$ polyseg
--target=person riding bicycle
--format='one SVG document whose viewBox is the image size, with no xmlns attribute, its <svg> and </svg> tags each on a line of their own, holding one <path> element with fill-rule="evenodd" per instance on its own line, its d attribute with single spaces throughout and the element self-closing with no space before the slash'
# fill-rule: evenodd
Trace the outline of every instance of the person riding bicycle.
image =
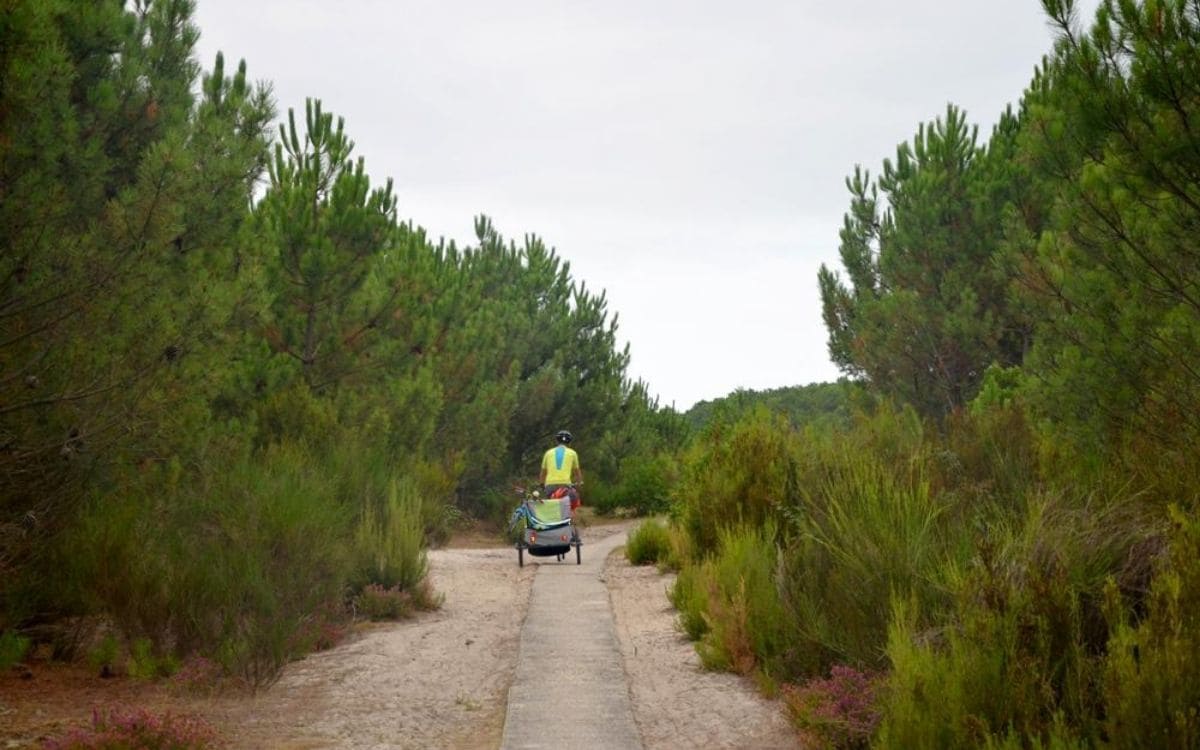
<svg viewBox="0 0 1200 750">
<path fill-rule="evenodd" d="M 573 515 L 580 502 L 578 487 L 584 481 L 577 452 L 567 445 L 574 439 L 569 431 L 561 430 L 555 436 L 556 445 L 545 452 L 543 456 L 539 481 L 543 486 L 544 497 L 548 499 L 555 496 L 556 491 L 565 490 L 570 498 L 570 509 Z"/>
</svg>

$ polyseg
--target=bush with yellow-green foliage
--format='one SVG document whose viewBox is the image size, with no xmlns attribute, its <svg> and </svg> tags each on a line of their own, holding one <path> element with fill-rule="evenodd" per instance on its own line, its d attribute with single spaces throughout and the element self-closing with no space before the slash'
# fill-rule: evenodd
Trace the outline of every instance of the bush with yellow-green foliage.
<svg viewBox="0 0 1200 750">
<path fill-rule="evenodd" d="M 825 673 L 835 662 L 882 668 L 884 657 L 881 647 L 887 636 L 887 613 L 893 595 L 912 600 L 922 622 L 931 623 L 949 604 L 945 567 L 963 554 L 950 517 L 952 510 L 945 499 L 934 495 L 924 475 L 920 453 L 898 466 L 884 464 L 870 453 L 845 449 L 822 456 L 825 479 L 805 487 L 783 513 L 793 531 L 791 541 L 783 553 L 777 581 L 787 613 L 794 620 L 805 673 Z"/>
<path fill-rule="evenodd" d="M 671 597 L 706 666 L 765 677 L 764 686 L 823 679 L 835 665 L 879 672 L 879 728 L 874 742 L 885 747 L 1008 747 L 1015 741 L 1067 747 L 1117 735 L 1113 717 L 1146 718 L 1163 738 L 1190 737 L 1187 715 L 1167 702 L 1157 725 L 1138 703 L 1137 695 L 1188 695 L 1174 680 L 1187 680 L 1188 607 L 1187 553 L 1174 553 L 1170 570 L 1157 568 L 1165 511 L 1156 494 L 1131 488 L 1114 472 L 1087 473 L 1051 460 L 1018 408 L 996 407 L 985 413 L 956 415 L 942 430 L 928 430 L 906 410 L 880 405 L 840 432 L 779 428 L 765 441 L 770 422 L 758 414 L 709 437 L 732 446 L 748 437 L 775 450 L 741 453 L 695 445 L 687 461 L 704 463 L 732 455 L 785 458 L 760 463 L 766 473 L 783 464 L 797 482 L 769 505 L 752 506 L 738 491 L 750 483 L 708 481 L 704 507 L 757 507 L 756 512 L 714 514 L 697 523 L 698 496 L 681 497 L 673 532 L 686 541 Z M 1106 586 L 1117 592 L 1112 609 L 1128 619 L 1119 626 L 1104 610 Z M 1159 659 L 1151 672 L 1127 654 L 1150 651 Z M 1148 685 L 1113 697 L 1135 672 Z M 704 477 L 707 467 L 684 464 L 684 476 Z M 1160 629 L 1135 616 L 1148 611 Z M 1123 662 L 1112 647 L 1123 644 Z"/>
<path fill-rule="evenodd" d="M 1114 747 L 1194 748 L 1200 745 L 1200 617 L 1200 521 L 1195 512 L 1171 508 L 1170 552 L 1154 579 L 1141 621 L 1134 622 L 1117 581 L 1111 581 L 1106 591 L 1109 617 L 1113 627 L 1102 669 L 1101 682 L 1105 709 L 1103 731 Z"/>
<path fill-rule="evenodd" d="M 759 408 L 737 423 L 714 423 L 684 456 L 674 513 L 700 555 L 716 551 L 721 528 L 743 525 L 756 526 L 771 518 L 787 497 L 796 494 L 799 467 L 791 428 L 786 420 Z"/>
<path fill-rule="evenodd" d="M 361 589 L 372 585 L 388 589 L 396 588 L 402 591 L 411 591 L 425 578 L 428 568 L 421 517 L 421 503 L 414 482 L 406 478 L 390 481 L 385 495 L 381 497 L 365 496 L 362 500 L 360 516 L 357 522 L 352 550 L 353 566 L 351 584 L 354 589 Z"/>
<path fill-rule="evenodd" d="M 664 563 L 671 557 L 671 541 L 669 529 L 657 519 L 648 519 L 640 524 L 629 534 L 625 549 L 626 558 L 634 565 L 640 565 Z"/>
<path fill-rule="evenodd" d="M 793 658 L 796 641 L 793 620 L 784 607 L 775 585 L 778 537 L 774 522 L 768 520 L 764 525 L 721 529 L 717 553 L 704 561 L 701 567 L 704 616 L 707 628 L 697 645 L 702 664 L 709 669 L 731 670 L 746 675 L 759 674 L 768 678 L 787 671 L 779 665 Z"/>
<path fill-rule="evenodd" d="M 1101 656 L 1112 647 L 1102 608 L 1105 589 L 1135 601 L 1145 581 L 1146 550 L 1153 550 L 1158 529 L 1131 498 L 1073 498 L 1055 492 L 1028 497 L 1023 516 L 999 520 L 980 532 L 973 559 L 951 579 L 956 605 L 931 627 L 915 617 L 914 607 L 900 598 L 895 601 L 887 648 L 890 671 L 887 705 L 878 741 L 885 747 L 972 747 L 1009 742 L 1011 738 L 1037 738 L 1048 743 L 1096 742 L 1105 736 L 1101 719 L 1110 712 L 1099 681 L 1105 665 Z M 1134 602 L 1125 600 L 1116 609 L 1123 610 Z"/>
<path fill-rule="evenodd" d="M 401 592 L 417 607 L 437 606 L 427 587 L 423 506 L 415 481 L 396 474 L 364 446 L 318 451 L 292 442 L 240 454 L 217 448 L 200 467 L 166 466 L 146 477 L 145 487 L 131 482 L 126 492 L 106 495 L 87 505 L 61 545 L 48 550 L 45 570 L 54 570 L 57 597 L 70 593 L 80 610 L 104 614 L 138 655 L 137 664 L 170 664 L 194 654 L 212 657 L 229 673 L 256 687 L 270 683 L 288 661 L 314 647 L 321 618 L 348 618 L 347 600 L 372 583 Z"/>
<path fill-rule="evenodd" d="M 706 588 L 707 584 L 707 573 L 702 566 L 693 562 L 682 567 L 668 593 L 669 599 L 678 612 L 679 626 L 692 641 L 699 640 L 708 631 L 707 602 Z"/>
</svg>

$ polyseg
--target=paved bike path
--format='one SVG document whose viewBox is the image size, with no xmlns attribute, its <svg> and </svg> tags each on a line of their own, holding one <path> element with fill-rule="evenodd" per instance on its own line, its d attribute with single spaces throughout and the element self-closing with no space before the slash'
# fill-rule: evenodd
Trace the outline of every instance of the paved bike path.
<svg viewBox="0 0 1200 750">
<path fill-rule="evenodd" d="M 509 692 L 501 750 L 532 750 L 542 748 L 583 748 L 637 750 L 643 746 L 634 719 L 608 593 L 601 576 L 606 555 L 626 540 L 624 531 L 588 545 L 585 531 L 582 564 L 577 566 L 573 551 L 561 563 L 552 558 L 526 558 L 526 564 L 540 565 L 533 582 L 527 617 L 522 627 L 515 678 Z"/>
</svg>

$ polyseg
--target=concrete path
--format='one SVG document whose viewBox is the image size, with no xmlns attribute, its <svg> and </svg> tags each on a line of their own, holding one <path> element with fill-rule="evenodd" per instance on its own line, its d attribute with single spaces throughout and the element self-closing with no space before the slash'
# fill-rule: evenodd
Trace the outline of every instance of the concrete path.
<svg viewBox="0 0 1200 750">
<path fill-rule="evenodd" d="M 526 564 L 540 565 L 534 580 L 527 617 L 522 628 L 515 678 L 509 692 L 501 750 L 520 750 L 572 748 L 638 750 L 643 747 L 634 719 L 607 589 L 600 577 L 607 554 L 626 540 L 623 532 L 589 545 L 585 529 L 582 565 L 576 565 L 573 552 L 560 563 L 553 558 L 526 558 Z"/>
</svg>

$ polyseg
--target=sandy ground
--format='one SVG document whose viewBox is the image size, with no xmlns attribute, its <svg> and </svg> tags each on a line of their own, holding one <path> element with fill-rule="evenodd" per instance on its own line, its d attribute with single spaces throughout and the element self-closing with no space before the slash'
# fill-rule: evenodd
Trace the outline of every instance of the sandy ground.
<svg viewBox="0 0 1200 750">
<path fill-rule="evenodd" d="M 676 748 L 704 748 L 708 750 L 743 748 L 800 748 L 798 736 L 788 723 L 778 702 L 764 699 L 747 680 L 734 674 L 703 671 L 693 645 L 675 625 L 676 613 L 665 595 L 674 577 L 659 574 L 653 566 L 631 566 L 619 550 L 610 557 L 605 573 L 631 692 L 634 713 L 646 750 L 668 750 Z"/>
<path fill-rule="evenodd" d="M 371 627 L 335 648 L 290 664 L 277 684 L 256 696 L 232 695 L 208 699 L 174 693 L 165 686 L 122 679 L 102 681 L 80 670 L 35 668 L 32 679 L 0 675 L 0 749 L 39 746 L 41 739 L 68 726 L 84 724 L 94 706 L 133 705 L 201 715 L 213 723 L 234 748 L 448 748 L 455 750 L 497 747 L 502 733 L 507 691 L 516 663 L 518 638 L 537 563 L 519 569 L 512 548 L 441 549 L 430 553 L 432 582 L 445 599 L 441 609 L 406 622 Z M 618 552 L 608 559 L 605 575 L 613 607 L 639 730 L 648 749 L 675 748 L 796 747 L 795 733 L 789 729 L 778 704 L 759 697 L 751 684 L 733 675 L 702 672 L 692 646 L 678 633 L 665 592 L 670 581 L 652 568 L 632 568 Z M 629 528 L 628 524 L 587 528 L 583 539 L 594 541 Z"/>
</svg>

